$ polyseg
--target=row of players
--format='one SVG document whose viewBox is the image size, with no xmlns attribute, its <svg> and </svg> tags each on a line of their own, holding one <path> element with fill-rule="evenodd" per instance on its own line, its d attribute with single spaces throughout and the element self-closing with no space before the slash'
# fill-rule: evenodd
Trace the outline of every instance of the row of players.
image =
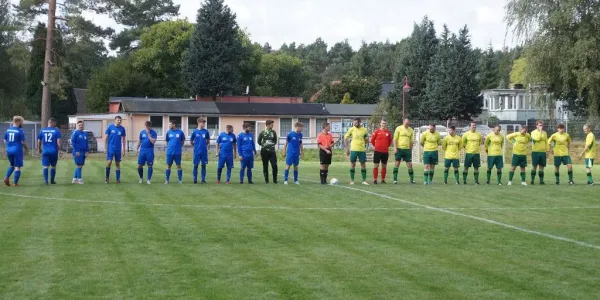
<svg viewBox="0 0 600 300">
<path fill-rule="evenodd" d="M 448 183 L 449 170 L 453 166 L 455 183 L 459 184 L 459 159 L 461 148 L 465 149 L 465 167 L 463 173 L 463 183 L 466 184 L 469 168 L 473 167 L 475 184 L 479 184 L 480 153 L 482 141 L 488 157 L 487 184 L 490 184 L 492 169 L 496 167 L 498 184 L 502 185 L 502 170 L 504 166 L 503 151 L 505 137 L 501 135 L 499 125 L 483 140 L 481 133 L 476 131 L 476 125 L 472 122 L 470 130 L 461 137 L 455 133 L 455 128 L 451 126 L 447 137 L 442 139 L 435 129 L 435 124 L 431 124 L 428 131 L 421 135 L 420 143 L 424 148 L 424 184 L 431 184 L 438 159 L 438 149 L 441 144 L 444 154 L 444 183 Z M 381 163 L 381 183 L 385 183 L 390 146 L 394 145 L 394 154 L 396 162 L 394 169 L 394 184 L 398 183 L 398 170 L 402 160 L 407 164 L 410 183 L 415 184 L 412 163 L 414 132 L 408 119 L 392 133 L 388 130 L 386 120 L 381 121 L 380 128 L 373 133 L 369 141 L 367 129 L 361 126 L 361 119 L 355 119 L 353 125 L 344 136 L 344 146 L 350 161 L 350 185 L 354 184 L 356 162 L 360 162 L 363 184 L 368 185 L 366 178 L 366 147 L 369 142 L 375 147 L 373 175 L 374 184 L 378 183 L 379 167 Z M 508 184 L 511 185 L 517 166 L 521 171 L 521 184 L 526 186 L 527 148 L 531 142 L 533 168 L 531 172 L 531 185 L 538 174 L 540 179 L 540 184 L 544 184 L 544 172 L 548 152 L 554 152 L 554 159 L 556 183 L 560 182 L 559 167 L 563 164 L 568 166 L 569 184 L 574 184 L 571 160 L 569 153 L 571 141 L 562 124 L 558 126 L 558 131 L 549 138 L 543 128 L 543 123 L 538 120 L 537 129 L 529 134 L 525 128 L 506 137 L 513 145 L 513 154 Z M 248 183 L 252 184 L 252 171 L 257 154 L 250 124 L 244 124 L 244 132 L 235 137 L 231 124 L 216 140 L 216 155 L 218 159 L 217 176 L 219 184 L 223 168 L 227 167 L 226 183 L 230 182 L 234 158 L 239 156 L 241 165 L 240 174 L 240 183 L 244 183 L 244 174 L 248 179 Z M 38 136 L 38 148 L 42 156 L 45 184 L 54 183 L 58 158 L 62 154 L 59 150 L 61 136 L 54 119 L 50 119 L 48 127 L 41 130 Z M 4 181 L 6 185 L 10 185 L 9 178 L 15 172 L 14 184 L 18 185 L 20 170 L 23 165 L 23 151 L 27 152 L 23 131 L 19 128 L 24 120 L 17 116 L 13 118 L 13 125 L 4 135 L 10 165 Z M 116 166 L 116 182 L 120 183 L 120 162 L 125 153 L 126 129 L 121 125 L 122 119 L 116 116 L 114 124 L 110 125 L 105 132 L 105 146 L 107 158 L 105 183 L 109 183 L 112 161 Z M 198 128 L 193 131 L 190 141 L 194 147 L 193 170 L 194 183 L 198 183 L 198 169 L 201 165 L 201 183 L 205 183 L 210 141 L 209 131 L 205 129 L 206 120 L 198 118 Z M 139 182 L 143 183 L 143 166 L 148 166 L 146 183 L 150 184 L 153 172 L 154 144 L 158 138 L 149 121 L 145 123 L 146 128 L 140 132 L 137 147 Z M 277 133 L 272 129 L 274 121 L 268 120 L 264 131 L 260 133 L 257 141 L 260 146 L 265 182 L 269 183 L 268 168 L 270 162 L 273 174 L 273 182 L 277 183 L 277 157 L 275 147 L 278 142 Z M 283 184 L 288 184 L 289 170 L 294 166 L 294 183 L 298 184 L 298 164 L 303 155 L 302 136 L 303 123 L 295 123 L 295 129 L 287 135 L 283 155 L 287 159 Z M 165 173 L 165 183 L 169 183 L 173 162 L 177 167 L 178 182 L 182 183 L 181 154 L 186 135 L 174 123 L 170 123 L 170 130 L 166 133 L 167 151 L 167 169 Z M 83 124 L 80 120 L 71 138 L 76 169 L 72 183 L 83 183 L 81 174 L 88 152 L 87 136 L 83 131 Z M 317 140 L 320 150 L 320 175 L 322 185 L 327 183 L 328 169 L 332 159 L 334 140 L 330 132 L 329 124 L 325 123 Z M 587 135 L 585 148 L 581 155 L 585 160 L 588 184 L 594 184 L 591 172 L 596 152 L 595 136 L 587 124 L 584 129 Z"/>
</svg>

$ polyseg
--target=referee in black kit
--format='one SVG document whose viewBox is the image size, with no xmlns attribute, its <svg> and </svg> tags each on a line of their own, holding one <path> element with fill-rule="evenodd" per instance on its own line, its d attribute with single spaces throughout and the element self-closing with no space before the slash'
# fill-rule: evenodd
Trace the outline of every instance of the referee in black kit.
<svg viewBox="0 0 600 300">
<path fill-rule="evenodd" d="M 274 120 L 266 120 L 266 129 L 262 131 L 259 135 L 258 139 L 258 143 L 261 147 L 261 156 L 263 164 L 263 172 L 266 183 L 269 183 L 269 177 L 268 172 L 269 168 L 269 161 L 271 164 L 273 176 L 273 183 L 278 184 L 277 177 L 278 172 L 277 161 L 277 155 L 275 147 L 278 143 L 278 138 L 276 133 L 273 129 Z"/>
</svg>

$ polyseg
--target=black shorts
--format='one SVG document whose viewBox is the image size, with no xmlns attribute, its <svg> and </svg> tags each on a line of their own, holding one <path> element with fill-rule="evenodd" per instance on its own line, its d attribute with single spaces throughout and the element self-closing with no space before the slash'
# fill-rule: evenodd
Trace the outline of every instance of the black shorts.
<svg viewBox="0 0 600 300">
<path fill-rule="evenodd" d="M 323 165 L 331 165 L 332 159 L 332 154 L 326 154 L 328 153 L 321 149 L 319 150 L 320 164 Z"/>
<path fill-rule="evenodd" d="M 389 156 L 389 152 L 379 152 L 375 151 L 374 154 L 373 159 L 373 163 L 377 164 L 381 163 L 383 164 L 387 164 Z"/>
</svg>

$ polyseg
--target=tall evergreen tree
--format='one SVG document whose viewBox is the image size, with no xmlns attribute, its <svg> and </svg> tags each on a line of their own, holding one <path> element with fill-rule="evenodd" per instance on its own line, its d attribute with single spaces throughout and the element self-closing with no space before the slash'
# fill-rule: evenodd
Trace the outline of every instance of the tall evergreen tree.
<svg viewBox="0 0 600 300">
<path fill-rule="evenodd" d="M 39 117 L 41 110 L 42 88 L 41 82 L 43 79 L 44 66 L 46 29 L 46 25 L 42 23 L 38 23 L 33 36 L 33 40 L 31 43 L 31 49 L 29 69 L 27 73 L 26 94 L 26 105 L 32 115 Z"/>
<path fill-rule="evenodd" d="M 435 56 L 433 58 L 427 77 L 427 84 L 425 92 L 426 96 L 424 101 L 419 104 L 420 115 L 432 120 L 443 120 L 451 116 L 451 107 L 455 104 L 452 97 L 455 97 L 454 77 L 462 75 L 454 73 L 458 71 L 457 64 L 458 55 L 456 47 L 456 36 L 450 33 L 448 27 L 444 25 Z"/>
<path fill-rule="evenodd" d="M 483 105 L 482 96 L 480 96 L 479 83 L 477 79 L 478 66 L 476 56 L 472 47 L 468 28 L 465 26 L 460 31 L 457 39 L 454 40 L 456 55 L 455 65 L 457 69 L 454 73 L 453 82 L 454 91 L 451 95 L 448 117 L 455 117 L 462 120 L 469 120 L 481 114 Z"/>
<path fill-rule="evenodd" d="M 187 88 L 192 95 L 215 97 L 219 94 L 227 93 L 233 90 L 239 81 L 240 76 L 239 67 L 243 52 L 243 47 L 238 36 L 238 25 L 236 21 L 236 16 L 227 5 L 225 5 L 223 0 L 206 0 L 198 11 L 197 22 L 190 43 L 190 48 L 184 59 L 183 73 Z"/>
<path fill-rule="evenodd" d="M 498 88 L 499 84 L 499 64 L 498 57 L 490 44 L 487 49 L 483 54 L 481 63 L 480 68 L 481 71 L 480 76 L 480 90 L 493 89 Z"/>
</svg>

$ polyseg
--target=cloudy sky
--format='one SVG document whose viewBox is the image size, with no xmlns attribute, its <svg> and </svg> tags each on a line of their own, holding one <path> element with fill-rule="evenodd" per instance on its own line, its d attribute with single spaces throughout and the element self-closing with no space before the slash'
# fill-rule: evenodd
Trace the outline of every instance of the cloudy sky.
<svg viewBox="0 0 600 300">
<path fill-rule="evenodd" d="M 236 14 L 240 26 L 247 29 L 251 35 L 252 40 L 262 44 L 269 42 L 273 48 L 278 48 L 284 43 L 312 43 L 317 37 L 321 37 L 331 46 L 336 42 L 347 39 L 355 49 L 359 47 L 362 41 L 397 41 L 410 35 L 414 22 L 420 22 L 425 15 L 434 20 L 439 31 L 444 23 L 454 32 L 466 24 L 470 28 L 473 46 L 485 47 L 491 42 L 494 47 L 498 49 L 504 45 L 511 46 L 515 44 L 510 35 L 506 36 L 506 27 L 503 21 L 505 0 L 461 0 L 457 1 L 435 0 L 308 0 L 224 0 Z M 180 15 L 195 23 L 196 13 L 200 6 L 201 0 L 174 0 L 174 2 L 181 5 Z M 119 28 L 106 16 L 92 16 L 97 24 Z"/>
</svg>

